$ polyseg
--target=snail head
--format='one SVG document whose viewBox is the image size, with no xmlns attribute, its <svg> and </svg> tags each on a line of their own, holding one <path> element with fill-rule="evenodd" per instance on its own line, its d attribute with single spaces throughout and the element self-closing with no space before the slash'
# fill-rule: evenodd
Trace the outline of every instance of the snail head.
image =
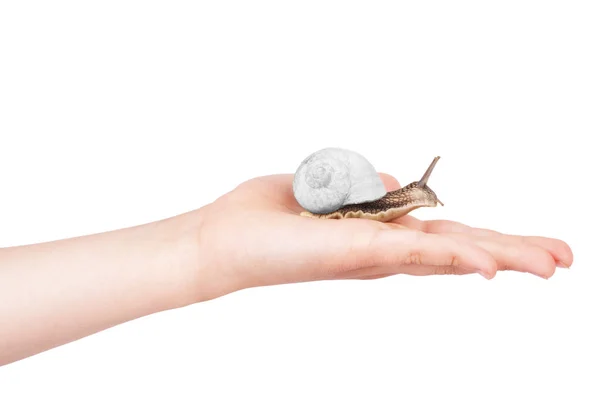
<svg viewBox="0 0 600 400">
<path fill-rule="evenodd" d="M 439 156 L 436 156 L 420 180 L 412 183 L 403 188 L 404 193 L 411 198 L 412 202 L 421 206 L 435 207 L 438 203 L 442 206 L 445 206 L 437 197 L 437 196 L 433 190 L 427 186 L 427 183 L 435 166 L 440 158 Z"/>
</svg>

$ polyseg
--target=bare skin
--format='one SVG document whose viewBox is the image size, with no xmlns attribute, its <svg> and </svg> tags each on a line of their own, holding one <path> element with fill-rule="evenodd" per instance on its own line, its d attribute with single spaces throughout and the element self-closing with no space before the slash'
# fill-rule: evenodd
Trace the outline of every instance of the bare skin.
<svg viewBox="0 0 600 400">
<path fill-rule="evenodd" d="M 16 361 L 143 316 L 208 300 L 247 288 L 288 283 L 338 279 L 372 279 L 398 274 L 420 275 L 478 273 L 491 280 L 499 270 L 515 270 L 548 278 L 553 275 L 557 266 L 569 267 L 573 261 L 572 251 L 565 242 L 550 238 L 507 235 L 448 221 L 424 221 L 408 216 L 386 223 L 360 219 L 338 220 L 319 220 L 298 216 L 302 210 L 293 197 L 292 188 L 293 175 L 274 175 L 250 180 L 212 203 L 197 210 L 164 220 L 116 231 L 46 243 L 0 249 L 0 365 Z M 388 191 L 401 187 L 392 176 L 381 174 Z"/>
</svg>

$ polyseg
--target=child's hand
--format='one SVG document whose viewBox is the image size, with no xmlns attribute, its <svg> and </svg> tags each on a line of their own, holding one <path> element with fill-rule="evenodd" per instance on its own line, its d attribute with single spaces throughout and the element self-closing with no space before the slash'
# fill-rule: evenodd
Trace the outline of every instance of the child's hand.
<svg viewBox="0 0 600 400">
<path fill-rule="evenodd" d="M 199 239 L 201 264 L 212 280 L 206 281 L 221 294 L 249 287 L 316 280 L 356 278 L 360 279 L 377 278 L 401 273 L 415 275 L 479 273 L 488 278 L 493 278 L 498 270 L 511 270 L 527 272 L 546 278 L 552 276 L 557 265 L 570 266 L 574 257 L 568 244 L 556 239 L 507 235 L 488 230 L 471 228 L 457 222 L 443 221 L 420 221 L 408 215 L 388 224 L 360 219 L 334 220 L 312 219 L 298 216 L 302 210 L 294 198 L 292 188 L 293 175 L 273 175 L 250 180 L 203 209 L 203 222 Z M 392 177 L 381 174 L 388 190 L 399 189 L 399 184 Z"/>
</svg>

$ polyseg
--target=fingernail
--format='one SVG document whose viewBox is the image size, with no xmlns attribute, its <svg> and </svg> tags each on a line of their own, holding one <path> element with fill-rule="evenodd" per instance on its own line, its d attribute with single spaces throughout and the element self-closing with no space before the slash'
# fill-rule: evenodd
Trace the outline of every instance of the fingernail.
<svg viewBox="0 0 600 400">
<path fill-rule="evenodd" d="M 486 279 L 488 280 L 492 279 L 492 276 L 484 271 L 478 271 L 478 273 Z"/>
<path fill-rule="evenodd" d="M 561 261 L 558 261 L 556 265 L 557 267 L 564 268 L 570 268 L 570 267 Z"/>
</svg>

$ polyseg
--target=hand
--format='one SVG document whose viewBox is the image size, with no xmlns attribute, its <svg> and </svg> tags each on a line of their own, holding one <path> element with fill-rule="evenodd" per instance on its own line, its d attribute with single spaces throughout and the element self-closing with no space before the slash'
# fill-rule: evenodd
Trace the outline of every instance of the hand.
<svg viewBox="0 0 600 400">
<path fill-rule="evenodd" d="M 313 219 L 298 216 L 302 210 L 293 196 L 292 185 L 293 175 L 273 175 L 253 179 L 242 184 L 204 209 L 200 249 L 202 262 L 215 278 L 219 289 L 217 295 L 249 287 L 318 280 L 339 279 L 371 279 L 397 274 L 421 275 L 478 273 L 489 279 L 493 278 L 498 270 L 511 270 L 531 273 L 547 279 L 553 275 L 557 266 L 569 267 L 574 257 L 569 246 L 560 240 L 541 237 L 506 235 L 489 230 L 472 228 L 456 222 L 444 221 L 421 221 L 411 216 L 405 216 L 388 223 L 360 219 L 328 220 Z M 380 174 L 388 191 L 400 188 L 399 183 L 389 175 Z"/>
</svg>

